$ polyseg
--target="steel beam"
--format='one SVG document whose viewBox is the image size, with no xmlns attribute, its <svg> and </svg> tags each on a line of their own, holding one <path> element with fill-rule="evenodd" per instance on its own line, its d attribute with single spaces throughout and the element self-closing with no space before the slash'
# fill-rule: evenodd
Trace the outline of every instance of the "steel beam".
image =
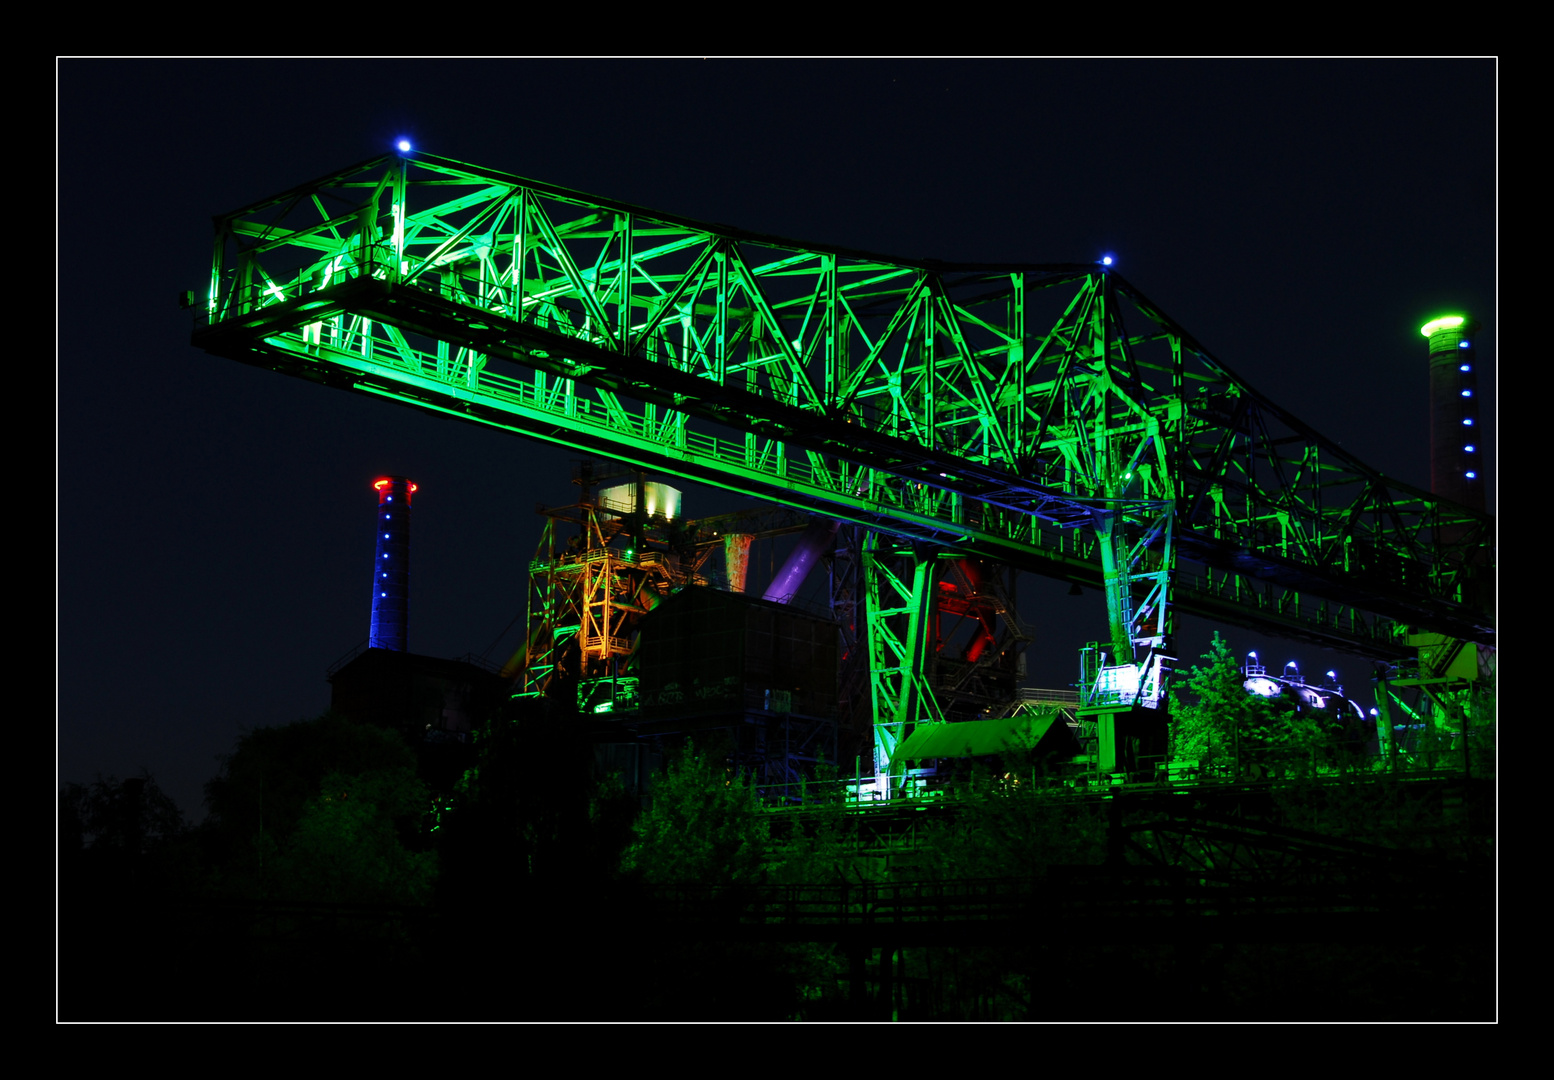
<svg viewBox="0 0 1554 1080">
<path fill-rule="evenodd" d="M 1405 655 L 1394 626 L 1399 622 L 1490 645 L 1495 635 L 1482 580 L 1493 580 L 1492 518 L 1385 478 L 1252 389 L 1121 276 L 1093 264 L 971 265 L 893 258 L 714 226 L 423 153 L 367 161 L 217 219 L 211 286 L 195 344 L 226 357 L 624 460 L 878 530 L 1097 587 L 1168 505 L 1173 532 L 1157 534 L 1149 550 L 1180 572 L 1182 609 L 1220 618 L 1228 607 L 1259 628 L 1375 655 Z"/>
</svg>

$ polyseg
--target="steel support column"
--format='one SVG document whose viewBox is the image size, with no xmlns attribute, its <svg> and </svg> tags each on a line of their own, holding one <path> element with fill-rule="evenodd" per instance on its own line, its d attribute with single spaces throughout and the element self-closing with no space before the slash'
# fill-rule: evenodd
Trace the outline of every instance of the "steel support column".
<svg viewBox="0 0 1554 1080">
<path fill-rule="evenodd" d="M 874 738 L 874 773 L 894 793 L 905 767 L 890 763 L 893 752 L 919 722 L 941 720 L 940 709 L 923 673 L 937 561 L 934 552 L 881 533 L 869 533 L 864 545 L 862 565 L 866 592 L 866 616 Z"/>
</svg>

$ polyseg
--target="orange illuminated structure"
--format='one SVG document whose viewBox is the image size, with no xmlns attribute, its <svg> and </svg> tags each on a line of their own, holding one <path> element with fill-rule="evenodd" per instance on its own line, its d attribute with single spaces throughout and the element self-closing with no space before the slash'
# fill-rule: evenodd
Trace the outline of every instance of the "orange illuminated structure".
<svg viewBox="0 0 1554 1080">
<path fill-rule="evenodd" d="M 686 586 L 710 584 L 704 572 L 713 551 L 723 551 L 731 564 L 720 585 L 743 589 L 743 556 L 753 539 L 803 530 L 808 518 L 785 508 L 766 508 L 688 522 L 681 511 L 679 491 L 633 470 L 601 476 L 584 464 L 572 480 L 583 489 L 577 504 L 538 510 L 547 521 L 529 568 L 528 627 L 524 643 L 504 667 L 503 676 L 514 680 L 517 696 L 542 696 L 564 686 L 576 685 L 579 710 L 586 713 L 626 712 L 635 708 L 637 679 L 632 669 L 639 620 L 670 594 Z"/>
</svg>

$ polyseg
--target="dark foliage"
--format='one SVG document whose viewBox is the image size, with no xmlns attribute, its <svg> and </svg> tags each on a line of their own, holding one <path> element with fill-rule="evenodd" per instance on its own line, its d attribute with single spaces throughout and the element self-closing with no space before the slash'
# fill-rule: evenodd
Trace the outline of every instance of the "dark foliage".
<svg viewBox="0 0 1554 1080">
<path fill-rule="evenodd" d="M 332 773 L 355 775 L 396 770 L 415 771 L 415 757 L 397 733 L 327 712 L 316 718 L 281 726 L 260 728 L 243 735 L 233 753 L 222 758 L 220 773 L 205 785 L 209 822 L 230 834 L 249 836 L 265 831 L 285 839 L 294 830 L 309 804 L 318 797 L 325 777 Z"/>
<path fill-rule="evenodd" d="M 60 841 L 62 851 L 80 851 L 88 849 L 110 849 L 128 853 L 143 854 L 184 836 L 187 827 L 179 808 L 160 788 L 149 772 L 142 770 L 141 775 L 123 780 L 100 775 L 90 784 L 68 782 L 62 785 L 60 796 Z"/>
</svg>

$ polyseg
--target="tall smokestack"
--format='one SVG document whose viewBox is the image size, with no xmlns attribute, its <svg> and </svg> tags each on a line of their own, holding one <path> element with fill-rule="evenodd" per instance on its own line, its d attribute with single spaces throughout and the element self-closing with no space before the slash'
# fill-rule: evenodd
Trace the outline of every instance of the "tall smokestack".
<svg viewBox="0 0 1554 1080">
<path fill-rule="evenodd" d="M 1431 474 L 1431 492 L 1479 511 L 1485 510 L 1485 502 L 1475 340 L 1480 324 L 1469 316 L 1451 315 L 1433 319 L 1420 328 L 1429 343 Z"/>
<path fill-rule="evenodd" d="M 418 486 L 404 477 L 382 477 L 373 482 L 379 498 L 376 516 L 374 574 L 369 647 L 407 652 L 409 545 L 411 496 Z"/>
</svg>

